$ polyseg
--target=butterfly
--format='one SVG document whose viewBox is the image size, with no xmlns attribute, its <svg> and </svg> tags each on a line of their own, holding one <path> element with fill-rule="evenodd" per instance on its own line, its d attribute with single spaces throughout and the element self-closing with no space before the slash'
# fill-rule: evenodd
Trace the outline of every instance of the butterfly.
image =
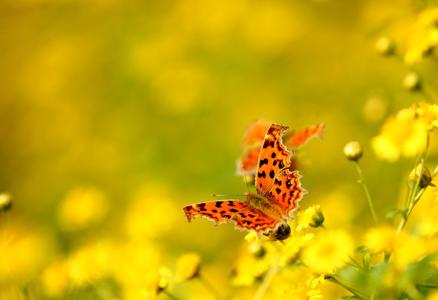
<svg viewBox="0 0 438 300">
<path fill-rule="evenodd" d="M 242 176 L 255 175 L 258 158 L 263 143 L 264 135 L 272 123 L 262 120 L 258 120 L 250 125 L 245 133 L 242 144 L 244 151 L 237 161 L 237 175 Z M 285 146 L 292 150 L 297 150 L 311 139 L 315 137 L 322 137 L 325 125 L 321 123 L 322 124 L 316 124 L 295 132 L 292 132 L 285 137 Z M 290 170 L 296 170 L 296 160 L 292 158 Z"/>
<path fill-rule="evenodd" d="M 195 217 L 205 217 L 214 221 L 218 224 L 232 222 L 238 229 L 247 230 L 253 230 L 260 234 L 267 234 L 274 240 L 284 240 L 290 236 L 290 228 L 287 222 L 290 218 L 293 211 L 298 207 L 298 203 L 306 192 L 302 187 L 300 181 L 301 176 L 298 171 L 290 171 L 291 153 L 282 142 L 282 137 L 288 127 L 276 124 L 270 124 L 266 131 L 263 135 L 261 149 L 258 155 L 255 179 L 255 185 L 256 193 L 247 193 L 244 201 L 234 199 L 205 202 L 189 205 L 183 208 L 189 222 Z"/>
</svg>

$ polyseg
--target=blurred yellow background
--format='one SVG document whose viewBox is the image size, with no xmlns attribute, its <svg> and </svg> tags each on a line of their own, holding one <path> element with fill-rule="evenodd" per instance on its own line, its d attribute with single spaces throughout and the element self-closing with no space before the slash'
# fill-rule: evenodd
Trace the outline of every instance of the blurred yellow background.
<svg viewBox="0 0 438 300">
<path fill-rule="evenodd" d="M 424 94 L 403 90 L 403 78 L 410 70 L 396 58 L 384 58 L 375 51 L 375 42 L 382 35 L 395 39 L 401 54 L 409 49 L 419 11 L 431 4 L 426 1 L 402 0 L 325 0 L 274 1 L 256 0 L 186 1 L 94 0 L 2 0 L 0 4 L 0 165 L 0 191 L 11 194 L 14 208 L 6 215 L 0 215 L 0 281 L 1 299 L 21 298 L 23 285 L 32 297 L 77 297 L 81 299 L 112 298 L 141 299 L 137 293 L 145 271 L 163 265 L 172 266 L 177 255 L 191 251 L 199 252 L 206 265 L 206 272 L 220 286 L 226 286 L 237 251 L 244 235 L 229 225 L 215 227 L 204 219 L 188 224 L 181 208 L 192 203 L 212 200 L 211 193 L 241 194 L 248 191 L 242 179 L 235 175 L 236 159 L 240 154 L 243 131 L 253 121 L 262 118 L 298 129 L 321 122 L 327 124 L 324 138 L 310 143 L 298 153 L 303 186 L 310 192 L 301 203 L 304 208 L 317 202 L 326 214 L 326 225 L 335 228 L 347 225 L 352 233 L 371 220 L 362 192 L 355 182 L 357 175 L 342 153 L 342 146 L 351 139 L 361 141 L 365 148 L 362 166 L 381 219 L 390 205 L 395 206 L 405 184 L 402 180 L 413 161 L 402 160 L 395 164 L 377 160 L 370 147 L 370 139 L 377 135 L 386 117 L 416 101 L 424 100 Z M 430 92 L 438 93 L 437 57 L 417 65 Z M 96 279 L 105 281 L 95 292 L 87 288 Z M 118 270 L 119 278 L 108 271 L 109 266 Z M 94 252 L 99 259 L 87 260 L 87 255 Z M 189 293 L 180 287 L 179 294 Z"/>
</svg>

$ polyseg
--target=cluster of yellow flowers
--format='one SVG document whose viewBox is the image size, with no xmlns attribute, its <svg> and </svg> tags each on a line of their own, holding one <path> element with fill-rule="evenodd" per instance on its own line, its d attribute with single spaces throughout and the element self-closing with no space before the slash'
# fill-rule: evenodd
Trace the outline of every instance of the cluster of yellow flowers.
<svg viewBox="0 0 438 300">
<path fill-rule="evenodd" d="M 401 157 L 414 157 L 425 151 L 428 141 L 428 136 L 434 129 L 438 127 L 438 105 L 425 103 L 421 103 L 401 110 L 394 116 L 389 118 L 382 127 L 381 133 L 372 140 L 372 146 L 379 158 L 393 162 L 397 161 Z"/>
</svg>

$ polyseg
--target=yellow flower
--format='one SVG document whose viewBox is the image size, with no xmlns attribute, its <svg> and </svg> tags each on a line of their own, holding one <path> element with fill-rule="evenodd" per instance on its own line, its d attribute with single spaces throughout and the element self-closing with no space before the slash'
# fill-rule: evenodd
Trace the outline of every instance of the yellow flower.
<svg viewBox="0 0 438 300">
<path fill-rule="evenodd" d="M 424 151 L 427 141 L 427 135 L 430 128 L 435 121 L 435 117 L 431 120 L 431 114 L 436 109 L 428 106 L 427 110 L 431 112 L 427 114 L 422 114 L 424 108 L 418 109 L 413 107 L 399 111 L 396 116 L 389 118 L 382 127 L 381 133 L 372 140 L 372 146 L 377 156 L 382 159 L 393 162 L 397 160 L 401 157 L 414 157 Z"/>
<path fill-rule="evenodd" d="M 102 219 L 106 216 L 108 209 L 104 194 L 99 190 L 93 187 L 78 187 L 69 192 L 61 203 L 58 212 L 58 220 L 62 228 L 67 231 L 78 231 L 83 230 L 102 221 Z"/>
<path fill-rule="evenodd" d="M 438 18 L 438 8 L 434 7 L 425 10 L 420 14 L 416 23 L 414 27 L 413 32 L 408 42 L 408 48 L 404 58 L 405 62 L 409 65 L 414 64 L 422 60 L 425 55 L 431 51 L 434 47 L 438 45 L 438 29 L 436 25 Z"/>
<path fill-rule="evenodd" d="M 48 266 L 44 271 L 41 276 L 41 280 L 44 291 L 47 296 L 54 298 L 60 298 L 61 296 L 69 286 L 69 280 L 67 270 L 67 264 L 63 261 L 55 261 Z"/>
<path fill-rule="evenodd" d="M 312 270 L 313 272 L 321 274 L 330 274 L 342 267 L 353 253 L 354 249 L 354 245 L 350 236 L 344 231 L 333 230 L 331 231 L 324 231 L 317 235 L 312 241 L 312 243 L 308 244 L 303 251 L 301 258 L 302 262 Z"/>
<path fill-rule="evenodd" d="M 372 228 L 368 230 L 364 237 L 364 244 L 371 252 L 375 253 L 384 252 L 388 253 L 393 251 L 395 247 L 397 240 L 397 234 L 394 228 L 387 225 L 378 227 Z"/>
<path fill-rule="evenodd" d="M 194 278 L 198 276 L 201 268 L 201 260 L 200 256 L 196 253 L 187 253 L 185 254 L 180 256 L 177 261 L 176 266 L 176 271 L 177 275 L 181 281 L 185 280 L 189 280 Z"/>
<path fill-rule="evenodd" d="M 142 283 L 138 286 L 138 282 L 132 282 L 124 286 L 123 295 L 123 299 L 134 300 L 148 300 L 159 299 L 157 296 L 162 292 L 167 289 L 171 282 L 172 274 L 169 268 L 162 266 L 156 269 L 154 268 L 148 268 L 142 277 L 136 280 Z"/>
<path fill-rule="evenodd" d="M 418 104 L 416 109 L 415 110 L 416 115 L 425 122 L 428 130 L 430 130 L 434 129 L 438 127 L 438 105 L 434 104 L 430 104 L 423 102 Z"/>
<path fill-rule="evenodd" d="M 255 255 L 251 251 L 251 247 L 254 242 L 253 242 L 246 245 L 242 248 L 241 252 L 234 268 L 234 275 L 232 280 L 232 284 L 236 286 L 249 286 L 253 285 L 257 278 L 259 278 L 265 274 L 269 270 L 271 263 L 276 262 L 278 253 L 274 246 L 272 242 L 267 242 L 262 244 L 264 251 L 264 255 L 260 256 Z"/>
<path fill-rule="evenodd" d="M 403 233 L 398 236 L 397 243 L 393 253 L 392 258 L 395 268 L 402 271 L 406 269 L 409 264 L 416 262 L 423 258 L 426 254 L 427 249 L 425 241 L 420 237 L 404 233 Z"/>
<path fill-rule="evenodd" d="M 66 261 L 66 266 L 70 282 L 76 286 L 82 286 L 93 282 L 111 274 L 111 268 L 113 265 L 113 245 L 107 241 L 99 241 L 93 244 L 83 246 L 71 254 Z"/>
<path fill-rule="evenodd" d="M 161 267 L 161 251 L 153 244 L 145 240 L 133 240 L 119 245 L 114 249 L 113 262 L 111 263 L 114 267 L 111 268 L 114 277 L 121 287 L 122 299 L 154 299 L 156 296 L 159 271 Z"/>
<path fill-rule="evenodd" d="M 319 289 L 321 283 L 325 280 L 321 279 L 325 276 L 314 276 L 308 269 L 301 266 L 293 266 L 295 267 L 285 269 L 281 272 L 281 276 L 276 276 L 271 284 L 272 288 L 272 295 L 267 295 L 266 299 L 276 299 L 299 300 L 317 300 L 322 299 L 322 295 Z"/>
<path fill-rule="evenodd" d="M 292 262 L 297 258 L 301 250 L 313 239 L 314 235 L 313 233 L 306 233 L 308 234 L 294 236 L 288 239 L 282 249 L 279 262 L 279 265 L 283 267 Z"/>
<path fill-rule="evenodd" d="M 0 283 L 6 284 L 10 283 L 19 284 L 24 284 L 35 278 L 37 274 L 41 271 L 49 258 L 53 249 L 52 242 L 48 235 L 44 232 L 22 224 L 14 223 L 2 224 L 0 238 Z"/>
</svg>

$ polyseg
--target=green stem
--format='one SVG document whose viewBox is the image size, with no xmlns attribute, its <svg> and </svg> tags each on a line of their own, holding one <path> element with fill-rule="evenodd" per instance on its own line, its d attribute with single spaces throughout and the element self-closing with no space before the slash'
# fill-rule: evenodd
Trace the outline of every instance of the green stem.
<svg viewBox="0 0 438 300">
<path fill-rule="evenodd" d="M 421 155 L 419 160 L 419 164 L 414 167 L 420 169 L 420 173 L 414 185 L 411 189 L 411 192 L 408 198 L 406 212 L 400 222 L 397 229 L 397 234 L 399 234 L 404 228 L 413 209 L 417 203 L 420 199 L 427 187 L 420 188 L 420 183 L 424 166 L 425 164 L 425 160 L 427 155 L 430 142 L 430 133 L 428 132 L 426 139 L 426 144 L 424 150 Z M 414 170 L 416 173 L 415 169 Z"/>
<path fill-rule="evenodd" d="M 413 197 L 413 201 L 410 202 L 408 207 L 406 213 L 401 220 L 397 229 L 397 234 L 399 234 L 404 228 L 407 222 L 410 215 L 416 204 L 419 200 L 423 194 L 425 190 L 425 188 L 423 188 Z"/>
<path fill-rule="evenodd" d="M 271 266 L 267 274 L 266 274 L 262 283 L 259 287 L 254 297 L 253 296 L 253 300 L 262 300 L 268 289 L 274 277 L 278 272 L 278 267 L 276 263 L 274 261 Z"/>
<path fill-rule="evenodd" d="M 368 204 L 370 210 L 375 224 L 377 225 L 378 223 L 377 215 L 376 215 L 372 199 L 369 192 L 367 185 L 364 178 L 362 170 L 358 162 L 356 161 L 354 161 L 354 163 L 356 167 L 357 172 L 359 176 L 359 181 L 358 181 L 361 185 L 364 191 Z"/>
<path fill-rule="evenodd" d="M 210 293 L 214 298 L 218 299 L 222 299 L 222 298 L 220 294 L 216 288 L 201 274 L 199 274 L 197 278 L 199 279 L 199 280 Z"/>
<path fill-rule="evenodd" d="M 416 286 L 422 288 L 437 289 L 438 289 L 438 284 L 428 283 L 419 283 L 421 284 L 417 284 Z"/>
<path fill-rule="evenodd" d="M 167 291 L 165 290 L 163 290 L 162 293 L 166 295 L 169 299 L 178 300 L 180 299 L 178 298 Z"/>
<path fill-rule="evenodd" d="M 349 287 L 335 278 L 336 277 L 331 276 L 327 276 L 324 278 L 336 284 L 352 293 L 354 296 L 360 299 L 365 299 L 367 298 L 359 294 L 359 292 L 354 290 L 353 288 Z"/>
<path fill-rule="evenodd" d="M 29 292 L 29 287 L 27 286 L 23 286 L 22 289 L 23 298 L 26 300 L 32 299 L 31 298 Z"/>
</svg>

